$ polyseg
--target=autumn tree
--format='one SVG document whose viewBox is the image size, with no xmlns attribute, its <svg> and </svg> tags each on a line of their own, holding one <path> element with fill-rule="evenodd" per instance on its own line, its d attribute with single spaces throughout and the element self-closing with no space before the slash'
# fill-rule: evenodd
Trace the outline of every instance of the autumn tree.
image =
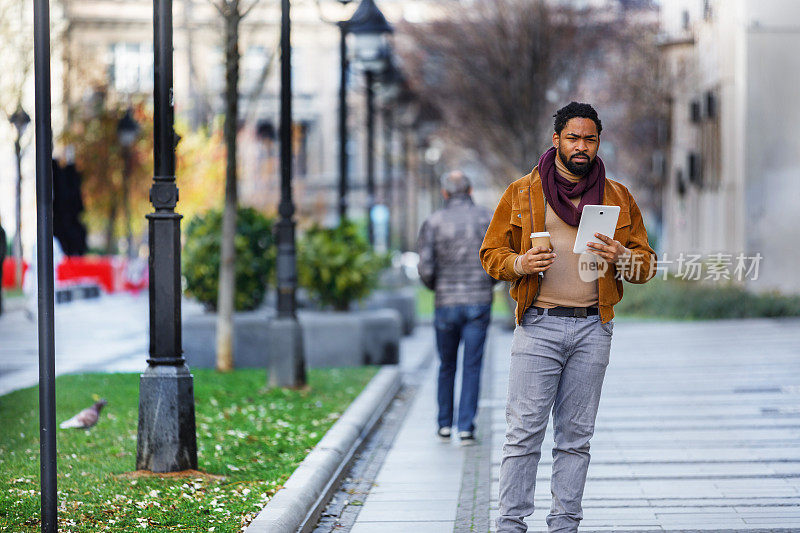
<svg viewBox="0 0 800 533">
<path fill-rule="evenodd" d="M 102 231 L 104 235 L 104 245 L 106 253 L 117 253 L 116 239 L 121 226 L 125 230 L 134 227 L 135 216 L 141 213 L 142 221 L 148 206 L 148 189 L 152 176 L 152 115 L 147 113 L 142 103 L 132 108 L 133 114 L 141 129 L 134 143 L 129 150 L 129 167 L 126 173 L 126 157 L 118 136 L 118 125 L 128 106 L 117 103 L 109 103 L 104 90 L 98 90 L 93 99 L 84 106 L 74 110 L 72 121 L 61 138 L 62 143 L 74 148 L 76 169 L 82 174 L 82 190 L 86 207 L 86 220 L 90 232 Z"/>
<path fill-rule="evenodd" d="M 61 139 L 62 143 L 74 147 L 76 167 L 82 175 L 82 191 L 86 206 L 85 220 L 91 232 L 103 232 L 106 253 L 116 253 L 116 238 L 131 227 L 135 235 L 141 235 L 146 229 L 145 214 L 151 210 L 148 196 L 153 174 L 153 110 L 142 103 L 132 106 L 133 116 L 141 129 L 130 151 L 129 174 L 124 175 L 125 164 L 123 149 L 118 139 L 117 126 L 128 106 L 109 102 L 101 90 L 88 105 L 73 109 L 73 120 Z M 181 195 L 181 212 L 188 218 L 217 205 L 223 190 L 225 157 L 222 136 L 219 132 L 208 132 L 203 129 L 192 131 L 184 121 L 178 121 L 175 128 L 181 139 L 176 148 L 176 172 Z"/>
<path fill-rule="evenodd" d="M 601 31 L 608 37 L 599 43 L 599 56 L 595 72 L 601 74 L 588 82 L 578 96 L 607 110 L 604 120 L 603 143 L 616 146 L 612 168 L 617 175 L 629 179 L 637 188 L 637 202 L 660 218 L 664 178 L 659 158 L 666 131 L 668 100 L 660 67 L 659 30 L 657 11 L 636 11 L 630 13 L 620 10 L 613 19 L 607 21 Z"/>
<path fill-rule="evenodd" d="M 478 0 L 467 5 L 457 2 L 447 2 L 443 18 L 424 24 L 404 24 L 399 27 L 396 41 L 411 87 L 421 99 L 439 110 L 447 136 L 463 147 L 474 150 L 492 172 L 497 184 L 505 186 L 509 179 L 532 167 L 547 142 L 544 132 L 557 97 L 573 89 L 586 56 L 581 54 L 584 37 L 578 32 L 576 12 L 568 7 L 541 0 Z"/>
<path fill-rule="evenodd" d="M 598 108 L 604 123 L 603 144 L 608 150 L 614 175 L 632 179 L 649 191 L 658 191 L 658 181 L 652 170 L 653 153 L 658 147 L 658 130 L 665 103 L 658 82 L 657 7 L 648 1 L 610 3 L 599 9 L 539 0 L 476 0 L 471 3 L 447 1 L 443 18 L 426 24 L 401 24 L 396 38 L 400 54 L 411 85 L 420 100 L 439 111 L 443 137 L 475 153 L 491 173 L 493 183 L 500 188 L 532 169 L 542 151 L 549 147 L 553 112 L 573 100 L 591 102 Z M 651 204 L 657 210 L 658 201 L 656 193 Z"/>
</svg>

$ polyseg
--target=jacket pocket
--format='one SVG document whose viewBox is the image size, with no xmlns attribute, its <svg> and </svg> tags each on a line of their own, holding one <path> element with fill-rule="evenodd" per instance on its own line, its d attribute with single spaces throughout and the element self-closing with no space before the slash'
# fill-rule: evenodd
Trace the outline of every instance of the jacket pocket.
<svg viewBox="0 0 800 533">
<path fill-rule="evenodd" d="M 620 211 L 615 229 L 614 238 L 625 246 L 627 246 L 628 240 L 630 236 L 631 226 L 631 219 L 629 211 L 625 210 L 626 211 Z"/>
<path fill-rule="evenodd" d="M 521 209 L 515 209 L 511 211 L 510 224 L 514 226 L 522 227 L 522 218 L 523 214 Z"/>
</svg>

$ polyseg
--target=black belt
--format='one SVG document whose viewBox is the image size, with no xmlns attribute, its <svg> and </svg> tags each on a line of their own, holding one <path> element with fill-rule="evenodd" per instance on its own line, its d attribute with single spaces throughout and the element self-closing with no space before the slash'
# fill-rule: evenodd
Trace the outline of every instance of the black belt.
<svg viewBox="0 0 800 533">
<path fill-rule="evenodd" d="M 558 306 L 551 308 L 544 308 L 533 306 L 530 308 L 535 311 L 538 315 L 544 314 L 546 309 L 548 315 L 553 316 L 579 317 L 584 318 L 587 316 L 600 314 L 598 307 L 570 307 Z"/>
</svg>

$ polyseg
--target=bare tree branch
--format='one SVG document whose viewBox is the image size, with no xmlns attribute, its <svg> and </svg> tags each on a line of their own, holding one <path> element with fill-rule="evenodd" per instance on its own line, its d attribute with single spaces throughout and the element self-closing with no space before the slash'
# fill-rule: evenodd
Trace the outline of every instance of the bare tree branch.
<svg viewBox="0 0 800 533">
<path fill-rule="evenodd" d="M 413 89 L 438 110 L 442 116 L 448 136 L 464 147 L 476 151 L 487 166 L 492 170 L 498 185 L 530 170 L 548 138 L 542 134 L 553 105 L 546 96 L 560 86 L 570 90 L 574 85 L 574 77 L 570 74 L 569 62 L 575 59 L 578 39 L 573 22 L 573 12 L 560 7 L 557 16 L 553 16 L 553 7 L 541 0 L 484 0 L 472 3 L 469 10 L 460 5 L 451 5 L 445 17 L 430 24 L 401 26 L 398 37 L 399 49 Z"/>
<path fill-rule="evenodd" d="M 253 0 L 251 4 L 248 7 L 241 11 L 240 19 L 241 18 L 245 18 L 259 2 L 261 0 Z"/>
<path fill-rule="evenodd" d="M 279 34 L 275 45 L 271 50 L 261 70 L 254 86 L 247 98 L 246 109 L 244 116 L 245 123 L 251 120 L 257 109 L 258 100 L 262 94 L 270 73 L 275 63 L 275 58 L 277 57 L 280 45 L 280 36 Z"/>
<path fill-rule="evenodd" d="M 227 1 L 223 0 L 221 4 L 218 4 L 212 0 L 206 0 L 206 2 L 214 8 L 218 12 L 220 16 L 225 17 L 226 15 Z"/>
</svg>

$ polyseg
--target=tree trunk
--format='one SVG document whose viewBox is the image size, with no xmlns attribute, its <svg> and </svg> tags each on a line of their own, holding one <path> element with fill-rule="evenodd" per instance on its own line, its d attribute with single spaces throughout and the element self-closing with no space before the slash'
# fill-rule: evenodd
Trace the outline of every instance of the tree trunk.
<svg viewBox="0 0 800 533">
<path fill-rule="evenodd" d="M 16 214 L 15 229 L 15 234 L 13 244 L 15 260 L 15 283 L 18 289 L 22 289 L 23 265 L 21 229 L 21 178 L 21 149 L 19 139 L 15 143 L 15 151 L 17 170 L 17 177 L 15 207 Z"/>
<path fill-rule="evenodd" d="M 221 241 L 220 275 L 219 280 L 217 314 L 217 371 L 230 371 L 234 368 L 233 353 L 233 321 L 235 286 L 235 243 L 237 208 L 236 143 L 238 111 L 238 89 L 239 67 L 238 33 L 240 18 L 238 0 L 233 0 L 225 4 L 225 44 L 226 90 L 225 101 L 226 109 L 224 131 L 227 155 L 225 197 Z"/>
<path fill-rule="evenodd" d="M 117 217 L 118 205 L 118 200 L 115 194 L 109 207 L 108 216 L 106 223 L 105 237 L 106 247 L 106 253 L 110 255 L 116 253 L 116 244 L 114 240 L 114 236 L 115 222 Z"/>
</svg>

